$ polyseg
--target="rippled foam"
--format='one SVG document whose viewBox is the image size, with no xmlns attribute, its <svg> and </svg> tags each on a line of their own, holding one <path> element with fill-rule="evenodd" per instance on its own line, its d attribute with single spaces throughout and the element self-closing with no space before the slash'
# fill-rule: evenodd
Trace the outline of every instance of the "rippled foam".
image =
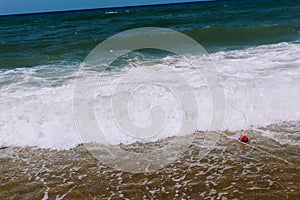
<svg viewBox="0 0 300 200">
<path fill-rule="evenodd" d="M 226 97 L 226 117 L 224 123 L 224 129 L 234 130 L 249 129 L 283 121 L 300 121 L 300 115 L 300 83 L 300 44 L 290 43 L 280 43 L 272 45 L 263 45 L 242 50 L 228 51 L 221 51 L 210 55 L 223 78 Z M 76 66 L 63 66 L 57 67 L 43 66 L 32 68 L 24 68 L 1 71 L 0 76 L 0 146 L 34 146 L 64 149 L 73 147 L 81 142 L 76 132 L 72 109 L 72 97 L 76 71 Z M 129 105 L 129 112 L 135 124 L 142 127 L 151 124 L 151 118 L 149 114 L 149 108 L 155 104 L 162 104 L 167 112 L 167 121 L 162 133 L 150 139 L 157 140 L 174 135 L 180 124 L 180 107 L 175 96 L 159 87 L 150 88 L 146 86 L 138 91 L 133 97 L 132 101 Z M 99 126 L 109 134 L 105 135 L 111 143 L 130 143 L 136 140 L 120 131 L 114 122 L 110 107 L 110 98 L 114 93 L 114 89 L 121 77 L 134 68 L 125 68 L 118 72 L 107 72 L 103 78 L 105 85 L 99 86 L 95 94 L 95 111 Z M 156 65 L 172 68 L 175 72 L 184 75 L 194 90 L 199 108 L 200 117 L 198 130 L 207 130 L 212 116 L 212 106 L 209 92 L 204 82 L 189 64 L 173 56 L 162 58 Z M 148 67 L 142 61 L 137 63 L 139 67 Z M 92 72 L 87 72 L 87 77 L 80 77 L 88 80 L 88 74 Z M 201 59 L 193 56 L 188 59 Z"/>
</svg>

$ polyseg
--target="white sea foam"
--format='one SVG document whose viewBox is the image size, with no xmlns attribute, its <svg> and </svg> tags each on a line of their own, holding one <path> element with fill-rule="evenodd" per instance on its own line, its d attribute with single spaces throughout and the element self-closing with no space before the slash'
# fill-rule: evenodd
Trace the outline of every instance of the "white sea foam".
<svg viewBox="0 0 300 200">
<path fill-rule="evenodd" d="M 300 44 L 290 43 L 281 43 L 270 45 L 263 45 L 242 50 L 228 51 L 221 51 L 210 55 L 223 78 L 226 97 L 226 115 L 224 123 L 224 129 L 237 130 L 263 126 L 273 123 L 285 121 L 300 121 Z M 72 100 L 75 72 L 75 68 L 70 66 L 60 67 L 40 66 L 33 68 L 24 68 L 1 71 L 0 76 L 0 146 L 35 146 L 60 149 L 64 149 L 73 147 L 82 142 L 77 134 L 74 122 L 72 107 Z M 180 127 L 181 115 L 180 104 L 172 92 L 161 87 L 145 85 L 133 94 L 128 107 L 130 116 L 134 124 L 141 127 L 145 127 L 151 124 L 150 108 L 156 105 L 161 105 L 165 109 L 167 120 L 161 134 L 157 135 L 150 140 L 156 140 L 173 135 Z M 129 67 L 117 72 L 112 73 L 108 72 L 102 78 L 100 84 L 95 92 L 95 101 L 90 104 L 94 107 L 99 126 L 111 143 L 129 143 L 137 140 L 121 132 L 116 124 L 111 109 L 110 97 L 114 95 L 116 85 L 123 75 L 134 69 Z M 172 55 L 163 59 L 157 65 L 170 68 L 185 77 L 194 90 L 199 108 L 200 119 L 198 129 L 206 131 L 209 127 L 213 107 L 210 96 L 204 81 L 188 63 Z M 146 67 L 146 63 L 138 62 L 138 67 Z M 88 75 L 92 71 L 88 71 L 86 77 L 79 77 L 89 80 Z M 202 59 L 198 57 L 191 57 L 188 59 Z M 170 79 L 165 84 L 170 84 Z"/>
</svg>

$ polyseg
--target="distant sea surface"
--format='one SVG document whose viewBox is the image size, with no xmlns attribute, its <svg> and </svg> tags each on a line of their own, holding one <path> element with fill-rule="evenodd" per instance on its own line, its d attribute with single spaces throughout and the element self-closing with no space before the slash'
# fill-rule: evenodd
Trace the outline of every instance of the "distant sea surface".
<svg viewBox="0 0 300 200">
<path fill-rule="evenodd" d="M 286 42 L 292 42 L 298 40 L 300 27 L 299 2 L 295 0 L 274 1 L 268 0 L 260 1 L 220 1 L 190 4 L 171 5 L 117 9 L 54 13 L 13 16 L 1 16 L 0 21 L 1 46 L 0 69 L 8 69 L 20 67 L 32 67 L 51 64 L 81 62 L 90 50 L 105 39 L 118 33 L 129 29 L 141 27 L 161 27 L 173 29 L 184 33 L 193 38 L 209 50 L 215 51 L 246 48 L 248 46 Z"/>
<path fill-rule="evenodd" d="M 300 199 L 299 190 L 300 95 L 300 4 L 298 0 L 270 1 L 272 0 L 236 1 L 232 0 L 170 5 L 119 8 L 66 12 L 4 16 L 0 16 L 0 199 L 104 199 L 117 199 L 121 198 L 138 199 L 279 199 Z M 170 137 L 176 137 L 174 130 L 180 126 L 179 108 L 173 96 L 154 87 L 151 92 L 137 93 L 130 107 L 134 122 L 142 127 L 151 122 L 148 103 L 151 99 L 164 104 L 170 113 L 162 133 L 146 142 L 123 134 L 114 123 L 110 108 L 111 104 L 110 99 L 114 94 L 114 88 L 123 75 L 138 67 L 147 67 L 150 59 L 152 64 L 162 68 L 166 67 L 188 78 L 194 91 L 201 115 L 197 133 L 186 133 L 186 137 L 196 136 L 195 141 L 178 161 L 155 173 L 133 174 L 112 169 L 100 161 L 93 159 L 83 146 L 81 140 L 76 131 L 72 106 L 74 84 L 78 78 L 89 80 L 89 74 L 97 72 L 98 68 L 86 70 L 86 77 L 76 77 L 78 70 L 91 50 L 107 38 L 126 30 L 143 27 L 161 27 L 175 30 L 190 36 L 205 48 L 210 59 L 214 63 L 222 78 L 226 96 L 225 109 L 226 114 L 223 129 L 217 130 L 220 134 L 220 139 L 213 150 L 203 159 L 198 156 L 199 147 L 211 118 L 212 108 L 209 91 L 193 69 L 174 54 L 153 50 L 132 52 L 115 62 L 105 70 L 102 77 L 106 87 L 100 87 L 95 93 L 94 111 L 101 129 L 108 134 L 107 138 L 111 145 L 121 145 L 129 150 L 134 146 L 138 152 L 146 151 L 149 146 L 157 148 Z M 248 134 L 250 141 L 246 146 L 237 141 L 239 134 Z M 201 60 L 201 56 L 186 56 L 190 61 Z"/>
</svg>

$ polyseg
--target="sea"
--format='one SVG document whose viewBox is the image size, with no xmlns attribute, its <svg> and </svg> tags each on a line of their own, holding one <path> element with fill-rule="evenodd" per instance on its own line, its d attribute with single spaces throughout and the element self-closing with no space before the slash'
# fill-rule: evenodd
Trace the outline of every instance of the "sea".
<svg viewBox="0 0 300 200">
<path fill-rule="evenodd" d="M 296 0 L 218 0 L 203 2 L 157 5 L 0 16 L 0 199 L 219 199 L 300 199 L 300 41 L 300 2 Z M 177 55 L 172 52 L 156 49 L 137 49 L 122 55 L 105 67 L 94 66 L 84 67 L 91 52 L 109 38 L 129 30 L 151 28 L 159 30 L 170 30 L 190 38 L 202 46 L 202 54 Z M 221 101 L 210 89 L 207 80 L 192 63 L 209 62 L 215 68 L 221 88 Z M 92 99 L 74 101 L 74 95 L 78 89 L 78 83 L 83 84 L 94 79 L 98 77 Z M 146 127 L 156 122 L 161 125 L 161 115 L 164 120 L 163 127 L 153 134 Z M 84 135 L 97 133 L 101 130 L 104 143 L 90 136 L 87 140 Z M 137 129 L 126 131 L 120 126 L 129 120 Z M 193 93 L 193 100 L 184 100 L 180 99 L 190 89 Z M 237 140 L 241 134 L 248 136 L 250 142 L 244 143 Z M 136 81 L 133 88 L 122 86 L 133 82 L 122 82 L 125 78 Z M 150 32 L 145 35 L 164 35 L 164 32 Z M 177 75 L 185 78 L 184 83 L 176 80 Z M 97 126 L 94 130 L 89 123 L 94 120 Z M 221 113 L 221 117 L 214 119 L 215 112 Z M 220 125 L 210 129 L 214 121 Z M 81 101 L 83 105 L 80 109 L 75 108 Z M 136 36 L 124 34 L 124 38 Z M 187 112 L 182 110 L 188 103 Z M 123 97 L 128 98 L 128 102 L 123 102 Z M 85 114 L 86 109 L 94 112 Z M 136 130 L 140 133 L 130 134 Z M 144 138 L 143 131 L 148 132 Z M 138 44 L 143 46 L 143 40 Z"/>
</svg>

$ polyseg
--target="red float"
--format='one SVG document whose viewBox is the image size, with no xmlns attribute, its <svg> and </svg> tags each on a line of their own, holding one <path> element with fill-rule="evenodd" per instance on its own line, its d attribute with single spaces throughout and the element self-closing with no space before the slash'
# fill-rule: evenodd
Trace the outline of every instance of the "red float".
<svg viewBox="0 0 300 200">
<path fill-rule="evenodd" d="M 240 135 L 238 139 L 239 141 L 244 142 L 248 142 L 249 140 L 249 138 L 245 135 Z"/>
</svg>

